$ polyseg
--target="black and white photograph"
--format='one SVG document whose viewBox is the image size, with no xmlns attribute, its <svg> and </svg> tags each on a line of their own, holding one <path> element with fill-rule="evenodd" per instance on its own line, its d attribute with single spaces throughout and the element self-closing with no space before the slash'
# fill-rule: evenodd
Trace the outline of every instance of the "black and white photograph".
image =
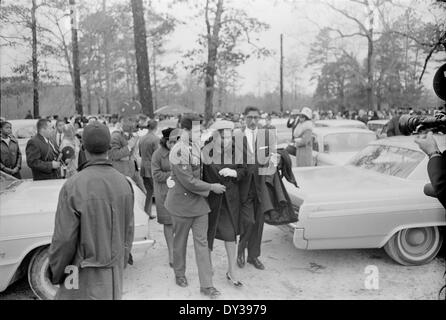
<svg viewBox="0 0 446 320">
<path fill-rule="evenodd" d="M 12 300 L 118 300 L 169 301 L 160 309 L 181 319 L 257 316 L 272 320 L 276 312 L 267 301 L 446 300 L 446 0 L 0 0 L 0 306 Z"/>
</svg>

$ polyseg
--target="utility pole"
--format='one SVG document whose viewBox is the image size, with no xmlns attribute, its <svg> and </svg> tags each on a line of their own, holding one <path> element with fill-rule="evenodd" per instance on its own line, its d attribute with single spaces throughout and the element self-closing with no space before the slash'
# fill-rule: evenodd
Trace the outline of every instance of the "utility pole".
<svg viewBox="0 0 446 320">
<path fill-rule="evenodd" d="M 105 31 L 104 30 L 103 37 L 104 35 L 103 42 L 104 58 L 105 80 L 105 87 L 106 85 L 105 92 L 105 112 L 109 114 L 111 113 L 110 102 L 110 93 L 111 89 L 110 78 L 110 64 L 109 62 L 110 58 L 109 47 L 108 45 L 109 41 L 108 36 L 109 38 L 109 30 Z M 106 0 L 103 0 L 102 7 L 102 11 L 103 9 L 104 16 L 107 16 L 106 4 Z"/>
<path fill-rule="evenodd" d="M 32 5 L 31 15 L 32 21 L 31 25 L 32 33 L 32 65 L 33 73 L 32 71 L 33 77 L 33 114 L 34 118 L 38 118 L 40 114 L 39 107 L 39 94 L 38 90 L 39 82 L 38 66 L 37 51 L 37 32 L 36 11 L 37 7 L 36 0 L 32 0 Z"/>
<path fill-rule="evenodd" d="M 283 34 L 281 34 L 280 37 L 280 110 L 283 114 Z"/>
<path fill-rule="evenodd" d="M 77 114 L 83 115 L 81 88 L 80 74 L 79 57 L 78 41 L 77 32 L 78 27 L 77 16 L 77 12 L 76 7 L 75 0 L 69 0 L 70 7 L 71 21 L 72 40 L 73 62 L 74 89 L 75 107 Z"/>
</svg>

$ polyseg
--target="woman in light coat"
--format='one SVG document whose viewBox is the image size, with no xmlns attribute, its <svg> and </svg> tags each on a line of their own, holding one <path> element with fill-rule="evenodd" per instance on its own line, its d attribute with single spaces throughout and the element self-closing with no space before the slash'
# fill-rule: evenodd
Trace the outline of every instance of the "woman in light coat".
<svg viewBox="0 0 446 320">
<path fill-rule="evenodd" d="M 293 132 L 293 137 L 296 149 L 296 167 L 304 167 L 313 166 L 313 158 L 312 154 L 313 148 L 312 133 L 313 129 L 312 114 L 312 110 L 306 107 L 299 113 L 299 122 Z"/>
</svg>

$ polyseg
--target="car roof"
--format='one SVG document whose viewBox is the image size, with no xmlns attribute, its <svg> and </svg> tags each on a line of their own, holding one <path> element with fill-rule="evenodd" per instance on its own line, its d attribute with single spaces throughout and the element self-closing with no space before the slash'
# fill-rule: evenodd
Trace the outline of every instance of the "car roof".
<svg viewBox="0 0 446 320">
<path fill-rule="evenodd" d="M 375 135 L 376 134 L 372 131 L 367 129 L 356 128 L 346 127 L 315 127 L 314 129 L 313 127 L 313 132 L 318 135 L 324 135 L 342 133 L 362 133 L 371 134 Z"/>
<path fill-rule="evenodd" d="M 317 124 L 318 124 L 335 127 L 349 126 L 353 125 L 364 126 L 366 125 L 362 122 L 357 120 L 341 119 L 332 119 L 330 120 L 318 120 L 314 122 Z"/>
<path fill-rule="evenodd" d="M 367 125 L 368 124 L 383 124 L 383 125 L 387 124 L 390 120 L 388 119 L 382 120 L 382 119 L 380 120 L 372 120 L 368 121 Z"/>
<path fill-rule="evenodd" d="M 410 136 L 396 136 L 377 140 L 370 143 L 372 145 L 382 145 L 405 148 L 416 151 L 421 151 L 418 145 L 414 142 L 416 135 Z M 440 150 L 446 149 L 446 135 L 434 135 Z"/>
</svg>

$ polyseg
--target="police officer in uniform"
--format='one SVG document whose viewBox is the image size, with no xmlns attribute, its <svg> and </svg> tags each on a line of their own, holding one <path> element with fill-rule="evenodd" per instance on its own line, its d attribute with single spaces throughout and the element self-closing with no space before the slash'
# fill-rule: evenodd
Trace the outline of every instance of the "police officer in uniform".
<svg viewBox="0 0 446 320">
<path fill-rule="evenodd" d="M 200 149 L 199 145 L 200 139 L 200 125 L 197 116 L 186 116 L 181 119 L 181 126 L 184 130 L 179 142 L 172 148 L 169 158 L 172 173 L 171 177 L 174 183 L 173 187 L 168 190 L 165 206 L 172 216 L 174 231 L 173 256 L 173 266 L 177 285 L 185 288 L 188 284 L 185 274 L 186 266 L 186 255 L 187 241 L 190 230 L 192 229 L 196 259 L 200 284 L 200 292 L 214 299 L 221 293 L 213 286 L 212 277 L 212 270 L 207 238 L 209 206 L 205 198 L 211 191 L 217 194 L 222 194 L 225 190 L 224 185 L 207 183 L 201 180 L 201 172 Z"/>
</svg>

